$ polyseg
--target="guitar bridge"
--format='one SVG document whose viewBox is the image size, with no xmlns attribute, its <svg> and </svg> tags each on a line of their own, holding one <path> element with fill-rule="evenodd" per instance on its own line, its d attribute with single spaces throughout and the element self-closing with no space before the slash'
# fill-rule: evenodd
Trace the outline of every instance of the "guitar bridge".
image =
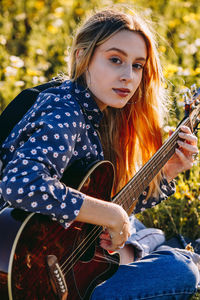
<svg viewBox="0 0 200 300">
<path fill-rule="evenodd" d="M 68 295 L 68 289 L 65 280 L 64 276 L 60 267 L 58 263 L 57 257 L 54 255 L 49 255 L 46 257 L 47 261 L 47 266 L 49 271 L 50 281 L 53 289 L 59 300 L 66 300 Z"/>
</svg>

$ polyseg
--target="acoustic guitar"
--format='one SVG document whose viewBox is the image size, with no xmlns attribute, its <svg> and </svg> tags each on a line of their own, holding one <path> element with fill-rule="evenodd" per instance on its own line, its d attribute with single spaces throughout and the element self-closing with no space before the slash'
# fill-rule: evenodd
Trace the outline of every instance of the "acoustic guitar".
<svg viewBox="0 0 200 300">
<path fill-rule="evenodd" d="M 5 207 L 0 213 L 0 300 L 85 300 L 90 299 L 91 294 L 95 286 L 112 276 L 117 270 L 119 263 L 119 255 L 116 253 L 110 254 L 99 246 L 99 236 L 103 229 L 102 227 L 74 221 L 68 229 L 64 229 L 61 225 L 46 216 L 34 213 L 30 213 L 17 209 L 9 207 Z M 165 142 L 162 146 L 152 157 L 135 175 L 120 192 L 111 199 L 110 198 L 113 182 L 114 172 L 112 164 L 108 161 L 100 161 L 88 167 L 86 174 L 82 174 L 78 178 L 78 172 L 62 179 L 68 185 L 71 177 L 73 187 L 86 194 L 108 201 L 112 201 L 121 205 L 130 214 L 133 210 L 137 199 L 174 153 L 177 146 L 178 135 L 180 130 L 180 124 L 175 131 Z M 181 124 L 188 126 L 194 131 L 196 131 L 199 123 L 200 109 L 199 97 L 200 93 L 200 88 L 193 95 L 191 100 L 187 102 L 185 106 L 186 112 Z"/>
</svg>

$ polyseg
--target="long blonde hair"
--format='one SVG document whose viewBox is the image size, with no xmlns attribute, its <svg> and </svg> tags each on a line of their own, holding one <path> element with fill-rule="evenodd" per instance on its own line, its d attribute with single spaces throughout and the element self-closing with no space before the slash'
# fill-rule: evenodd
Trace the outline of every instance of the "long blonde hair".
<svg viewBox="0 0 200 300">
<path fill-rule="evenodd" d="M 143 76 L 139 87 L 134 95 L 123 109 L 118 109 L 107 107 L 104 111 L 104 117 L 100 127 L 100 131 L 105 157 L 113 163 L 116 169 L 116 173 L 113 191 L 114 194 L 120 190 L 130 179 L 141 165 L 147 162 L 162 144 L 162 124 L 164 117 L 164 105 L 166 98 L 162 82 L 163 80 L 161 67 L 154 36 L 146 22 L 136 14 L 128 14 L 120 11 L 112 10 L 105 10 L 96 13 L 92 16 L 81 26 L 76 35 L 71 52 L 70 71 L 70 79 L 78 81 L 86 86 L 84 76 L 95 49 L 116 33 L 124 29 L 136 32 L 142 35 L 146 43 L 148 54 L 147 61 L 143 70 Z M 161 176 L 160 173 L 150 184 L 149 196 L 154 192 L 159 190 L 159 183 Z M 76 55 L 78 49 L 82 49 L 82 54 L 77 63 Z"/>
</svg>

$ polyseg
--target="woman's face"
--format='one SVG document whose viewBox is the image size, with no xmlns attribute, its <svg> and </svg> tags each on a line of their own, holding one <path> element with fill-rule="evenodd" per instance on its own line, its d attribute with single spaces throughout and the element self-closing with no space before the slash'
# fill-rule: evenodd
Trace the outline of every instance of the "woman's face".
<svg viewBox="0 0 200 300">
<path fill-rule="evenodd" d="M 123 108 L 134 94 L 138 87 L 141 81 L 144 67 L 147 57 L 147 48 L 144 39 L 140 34 L 126 30 L 121 30 L 95 49 L 93 56 L 88 67 L 88 71 L 86 73 L 86 79 L 87 85 L 92 93 L 95 100 L 100 109 L 103 110 L 108 106 L 118 108 Z"/>
</svg>

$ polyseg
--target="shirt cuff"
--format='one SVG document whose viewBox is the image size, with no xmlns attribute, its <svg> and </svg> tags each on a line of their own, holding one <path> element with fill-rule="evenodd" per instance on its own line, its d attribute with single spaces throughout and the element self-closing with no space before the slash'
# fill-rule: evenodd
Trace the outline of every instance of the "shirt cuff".
<svg viewBox="0 0 200 300">
<path fill-rule="evenodd" d="M 63 200 L 63 202 L 61 205 L 63 204 L 63 213 L 59 212 L 59 215 L 56 216 L 56 218 L 52 218 L 52 219 L 57 221 L 66 229 L 71 225 L 74 220 L 78 215 L 80 211 L 80 209 L 86 196 L 82 193 L 73 189 L 69 188 L 68 189 L 67 193 Z"/>
</svg>

